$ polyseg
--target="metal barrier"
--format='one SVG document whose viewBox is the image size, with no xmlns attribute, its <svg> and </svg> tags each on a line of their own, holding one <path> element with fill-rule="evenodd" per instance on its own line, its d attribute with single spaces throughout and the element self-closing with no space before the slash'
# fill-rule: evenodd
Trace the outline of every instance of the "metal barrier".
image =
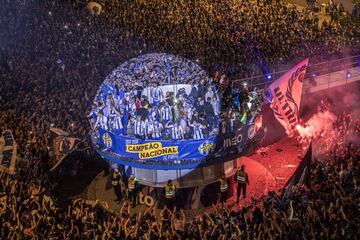
<svg viewBox="0 0 360 240">
<path fill-rule="evenodd" d="M 304 89 L 303 93 L 312 92 L 316 89 L 321 90 L 325 89 L 324 86 L 328 88 L 337 86 L 360 80 L 360 55 L 356 55 L 348 57 L 314 64 L 308 66 L 307 72 L 305 76 L 304 83 Z M 285 73 L 290 70 L 284 70 L 282 71 L 273 72 L 266 75 L 260 75 L 248 78 L 237 79 L 232 81 L 232 86 L 236 88 L 245 82 L 250 87 L 257 87 L 261 89 L 266 87 Z"/>
</svg>

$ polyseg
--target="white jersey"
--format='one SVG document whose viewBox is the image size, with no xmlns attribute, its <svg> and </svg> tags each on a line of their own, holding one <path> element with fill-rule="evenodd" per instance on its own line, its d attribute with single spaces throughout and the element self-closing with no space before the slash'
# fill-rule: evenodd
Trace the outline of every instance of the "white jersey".
<svg viewBox="0 0 360 240">
<path fill-rule="evenodd" d="M 193 115 L 194 109 L 190 106 L 188 107 L 187 108 L 187 115 L 189 119 L 191 119 Z"/>
<path fill-rule="evenodd" d="M 153 121 L 148 119 L 146 119 L 144 125 L 145 123 L 145 132 L 146 136 L 150 136 L 153 130 Z"/>
<path fill-rule="evenodd" d="M 155 120 L 159 121 L 159 114 L 158 110 L 153 110 L 155 109 L 151 110 L 151 115 L 154 121 Z"/>
<path fill-rule="evenodd" d="M 105 107 L 102 108 L 103 115 L 107 117 L 108 117 L 110 112 L 109 108 L 105 106 Z"/>
<path fill-rule="evenodd" d="M 145 132 L 145 122 L 140 120 L 136 120 L 134 124 L 134 131 L 135 135 L 144 136 Z"/>
<path fill-rule="evenodd" d="M 157 103 L 161 101 L 161 94 L 162 92 L 160 88 L 158 86 L 156 89 L 155 87 L 152 91 L 152 94 L 153 104 L 154 102 Z"/>
<path fill-rule="evenodd" d="M 116 117 L 116 113 L 114 109 L 112 107 L 109 112 L 108 118 L 111 120 L 112 120 Z"/>
<path fill-rule="evenodd" d="M 172 129 L 172 139 L 176 140 L 181 139 L 182 139 L 182 137 L 184 133 L 183 129 L 181 128 L 183 127 L 177 126 L 173 126 Z"/>
<path fill-rule="evenodd" d="M 230 125 L 231 131 L 234 130 L 235 127 L 236 115 L 234 112 L 231 116 L 230 121 Z"/>
<path fill-rule="evenodd" d="M 197 140 L 199 139 L 203 139 L 204 138 L 203 131 L 201 127 L 202 126 L 195 126 L 194 124 L 193 131 L 193 138 Z"/>
<path fill-rule="evenodd" d="M 162 120 L 165 121 L 170 121 L 172 116 L 171 117 L 172 113 L 171 109 L 168 105 L 168 107 L 165 106 L 161 108 L 161 112 Z"/>
<path fill-rule="evenodd" d="M 104 115 L 102 115 L 98 117 L 97 120 L 96 126 L 98 126 L 99 124 L 100 128 L 106 129 L 104 130 L 109 130 L 108 127 L 108 118 Z"/>
<path fill-rule="evenodd" d="M 219 116 L 221 112 L 221 110 L 220 101 L 216 100 L 211 102 L 214 112 L 215 116 Z"/>
<path fill-rule="evenodd" d="M 121 116 L 118 116 L 114 118 L 113 123 L 113 129 L 120 130 L 118 129 L 123 129 L 122 118 Z"/>
<path fill-rule="evenodd" d="M 181 118 L 180 121 L 179 125 L 185 132 L 186 130 L 187 128 L 188 130 L 189 124 L 187 120 L 183 118 Z"/>
<path fill-rule="evenodd" d="M 134 103 L 130 103 L 129 105 L 129 109 L 131 113 L 135 113 L 136 111 L 136 104 Z"/>
<path fill-rule="evenodd" d="M 120 95 L 116 95 L 115 100 L 116 107 L 117 106 L 121 106 L 122 103 L 122 99 Z"/>
<path fill-rule="evenodd" d="M 163 129 L 163 125 L 160 123 L 156 124 L 153 125 L 152 138 L 160 138 L 161 136 L 162 131 Z"/>
</svg>

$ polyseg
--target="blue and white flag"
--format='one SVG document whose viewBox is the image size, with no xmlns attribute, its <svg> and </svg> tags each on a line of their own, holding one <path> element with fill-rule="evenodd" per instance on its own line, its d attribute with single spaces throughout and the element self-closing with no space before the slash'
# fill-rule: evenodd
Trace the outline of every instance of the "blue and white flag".
<svg viewBox="0 0 360 240">
<path fill-rule="evenodd" d="M 5 130 L 1 132 L 0 139 L 0 171 L 3 171 L 8 173 L 9 174 L 15 174 L 16 170 L 17 152 L 17 145 L 15 141 L 11 131 L 9 130 Z"/>
<path fill-rule="evenodd" d="M 80 142 L 80 139 L 73 137 L 69 137 L 67 132 L 57 128 L 50 128 L 50 138 L 49 143 L 50 141 L 49 152 L 51 159 L 50 157 L 49 167 L 50 171 L 54 170 L 57 166 L 59 166 L 63 159 L 67 156 L 77 148 Z"/>
</svg>

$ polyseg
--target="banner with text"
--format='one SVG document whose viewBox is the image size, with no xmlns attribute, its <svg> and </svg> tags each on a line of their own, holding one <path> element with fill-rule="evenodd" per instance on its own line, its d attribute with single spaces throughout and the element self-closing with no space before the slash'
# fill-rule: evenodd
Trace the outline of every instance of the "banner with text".
<svg viewBox="0 0 360 240">
<path fill-rule="evenodd" d="M 99 129 L 97 141 L 99 147 L 100 153 L 110 154 L 115 158 L 121 158 L 121 161 L 129 161 L 129 166 L 133 162 L 138 163 L 147 163 L 163 165 L 176 164 L 191 164 L 213 161 L 225 161 L 227 157 L 233 157 L 248 151 L 258 144 L 264 136 L 256 136 L 261 127 L 261 116 L 254 124 L 241 127 L 237 131 L 231 132 L 217 136 L 212 136 L 205 139 L 197 140 L 190 139 L 177 141 L 169 140 L 143 140 L 132 137 L 120 135 L 116 135 L 103 129 Z M 186 160 L 191 160 L 190 162 Z"/>
</svg>

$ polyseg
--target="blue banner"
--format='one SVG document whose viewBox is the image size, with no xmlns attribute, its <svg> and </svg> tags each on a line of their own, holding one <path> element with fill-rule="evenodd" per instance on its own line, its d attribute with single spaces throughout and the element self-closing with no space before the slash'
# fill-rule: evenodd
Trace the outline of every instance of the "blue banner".
<svg viewBox="0 0 360 240">
<path fill-rule="evenodd" d="M 100 136 L 100 140 L 99 142 L 102 147 L 108 151 L 115 153 L 125 158 L 136 159 L 142 161 L 152 161 L 150 160 L 159 161 L 157 160 L 165 161 L 197 159 L 204 159 L 209 156 L 214 152 L 216 143 L 216 137 L 212 137 L 200 140 L 181 140 L 176 141 L 168 140 L 170 141 L 162 140 L 145 140 L 119 135 L 115 135 L 112 133 L 103 129 L 99 129 Z"/>
<path fill-rule="evenodd" d="M 188 169 L 195 168 L 201 164 L 211 164 L 223 162 L 248 154 L 255 150 L 259 145 L 265 134 L 264 130 L 261 126 L 261 118 L 257 118 L 253 125 L 245 125 L 232 132 L 199 140 L 192 140 L 192 139 L 176 141 L 170 140 L 143 140 L 132 137 L 117 135 L 103 129 L 99 129 L 97 136 L 93 136 L 93 142 L 95 143 L 96 151 L 103 157 L 112 161 L 128 166 L 153 169 Z"/>
</svg>

